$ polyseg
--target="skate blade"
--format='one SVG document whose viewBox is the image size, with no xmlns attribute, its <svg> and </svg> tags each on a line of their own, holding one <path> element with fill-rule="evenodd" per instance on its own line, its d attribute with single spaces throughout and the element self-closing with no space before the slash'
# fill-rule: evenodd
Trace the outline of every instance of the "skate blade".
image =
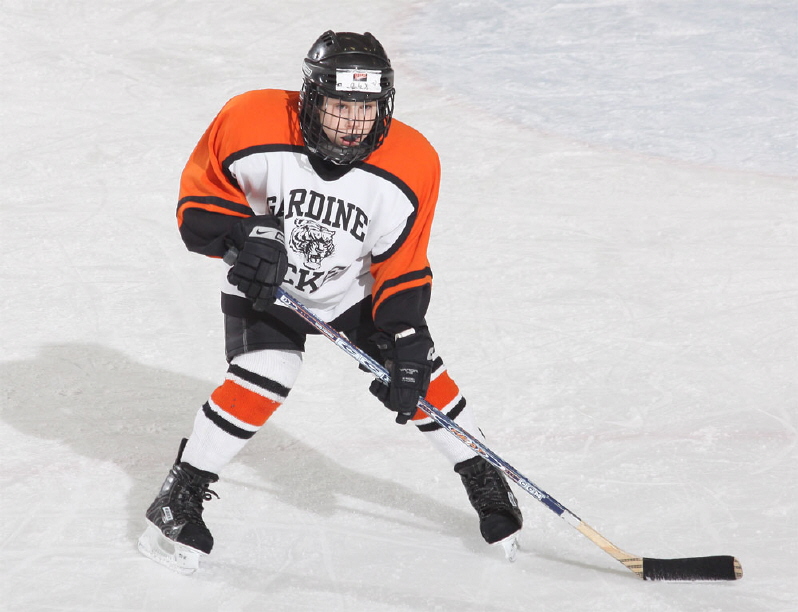
<svg viewBox="0 0 798 612">
<path fill-rule="evenodd" d="M 516 559 L 518 549 L 520 548 L 519 533 L 517 532 L 496 543 L 501 545 L 505 555 L 505 558 L 510 562 L 514 562 Z"/>
<path fill-rule="evenodd" d="M 198 569 L 200 560 L 205 554 L 195 549 L 168 539 L 162 533 L 154 524 L 148 521 L 146 529 L 138 541 L 138 549 L 143 555 L 175 572 L 185 575 L 190 575 Z"/>
</svg>

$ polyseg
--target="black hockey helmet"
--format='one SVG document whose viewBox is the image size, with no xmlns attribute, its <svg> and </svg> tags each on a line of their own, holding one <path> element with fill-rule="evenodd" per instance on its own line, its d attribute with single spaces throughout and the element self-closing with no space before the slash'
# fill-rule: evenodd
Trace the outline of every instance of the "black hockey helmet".
<svg viewBox="0 0 798 612">
<path fill-rule="evenodd" d="M 334 32 L 330 30 L 321 35 L 309 51 L 303 63 L 303 84 L 300 96 L 300 124 L 306 146 L 310 152 L 326 160 L 343 165 L 362 160 L 382 145 L 390 126 L 393 111 L 394 89 L 394 74 L 390 61 L 381 44 L 371 33 Z M 375 124 L 367 136 L 355 146 L 338 146 L 329 139 L 322 128 L 321 116 L 326 98 L 360 102 L 377 102 L 377 116 Z"/>
</svg>

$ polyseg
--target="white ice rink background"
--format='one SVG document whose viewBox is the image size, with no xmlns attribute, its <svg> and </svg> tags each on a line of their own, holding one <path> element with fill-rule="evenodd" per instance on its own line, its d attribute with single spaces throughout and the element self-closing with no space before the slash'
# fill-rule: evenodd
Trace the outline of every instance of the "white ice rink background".
<svg viewBox="0 0 798 612">
<path fill-rule="evenodd" d="M 798 10 L 790 0 L 456 2 L 102 2 L 4 2 L 0 27 L 0 220 L 3 254 L 0 270 L 0 611 L 180 611 L 544 612 L 790 612 L 798 609 L 798 470 L 796 466 L 798 242 Z M 527 494 L 517 490 L 525 515 L 524 546 L 515 565 L 484 544 L 459 481 L 446 462 L 411 427 L 400 428 L 367 392 L 368 376 L 322 338 L 310 342 L 304 370 L 290 398 L 225 472 L 205 513 L 217 546 L 200 572 L 186 579 L 144 559 L 135 549 L 144 514 L 198 408 L 225 373 L 215 262 L 186 252 L 174 226 L 177 183 L 185 159 L 214 114 L 231 95 L 259 87 L 299 87 L 301 57 L 325 29 L 371 31 L 385 44 L 397 71 L 397 117 L 421 130 L 440 152 L 444 174 L 431 254 L 436 285 L 429 320 L 439 350 L 477 413 L 491 448 L 616 544 L 636 554 L 660 557 L 735 554 L 746 574 L 736 583 L 668 584 L 641 582 Z"/>
</svg>

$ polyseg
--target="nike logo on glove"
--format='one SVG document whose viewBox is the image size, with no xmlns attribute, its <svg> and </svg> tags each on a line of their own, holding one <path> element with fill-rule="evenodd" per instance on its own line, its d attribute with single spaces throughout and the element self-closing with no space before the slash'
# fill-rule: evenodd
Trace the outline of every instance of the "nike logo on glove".
<svg viewBox="0 0 798 612">
<path fill-rule="evenodd" d="M 249 237 L 263 237 L 282 242 L 283 240 L 283 234 L 280 230 L 273 228 L 254 227 Z"/>
</svg>

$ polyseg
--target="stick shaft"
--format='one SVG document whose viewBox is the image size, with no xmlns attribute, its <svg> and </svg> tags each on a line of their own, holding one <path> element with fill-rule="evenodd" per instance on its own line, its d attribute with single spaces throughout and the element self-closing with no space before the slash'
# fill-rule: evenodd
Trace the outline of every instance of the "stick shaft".
<svg viewBox="0 0 798 612">
<path fill-rule="evenodd" d="M 498 468 L 519 486 L 573 526 L 577 527 L 582 521 L 559 502 L 523 475 L 484 444 L 424 399 L 419 397 L 418 407 L 438 424 Z M 390 374 L 383 366 L 356 346 L 339 332 L 320 319 L 294 298 L 279 288 L 277 300 L 290 308 L 367 369 L 377 378 L 386 384 L 390 382 Z"/>
<path fill-rule="evenodd" d="M 742 576 L 742 570 L 738 561 L 732 557 L 703 557 L 684 559 L 659 559 L 636 557 L 618 548 L 559 502 L 523 475 L 484 444 L 424 399 L 419 397 L 418 407 L 439 425 L 503 472 L 506 476 L 581 533 L 592 542 L 641 578 L 652 580 L 733 580 Z M 339 332 L 320 319 L 302 304 L 279 287 L 277 300 L 291 309 L 384 383 L 390 383 L 390 374 L 383 366 L 356 346 Z"/>
</svg>

